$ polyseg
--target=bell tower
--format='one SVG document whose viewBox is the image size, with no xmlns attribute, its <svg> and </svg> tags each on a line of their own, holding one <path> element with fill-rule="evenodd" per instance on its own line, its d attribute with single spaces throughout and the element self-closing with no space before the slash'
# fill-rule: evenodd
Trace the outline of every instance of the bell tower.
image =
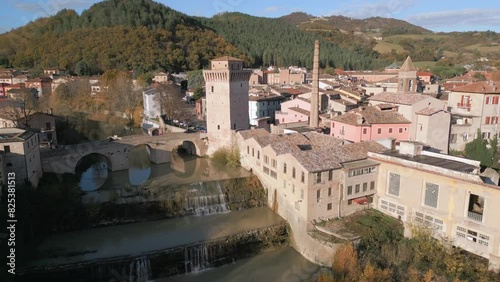
<svg viewBox="0 0 500 282">
<path fill-rule="evenodd" d="M 412 61 L 410 57 L 409 55 L 400 69 L 398 76 L 398 92 L 416 92 L 417 88 L 418 81 L 417 74 L 417 70 Z"/>
<path fill-rule="evenodd" d="M 203 71 L 206 88 L 207 134 L 209 145 L 208 154 L 211 154 L 221 147 L 231 146 L 233 134 L 238 130 L 244 130 L 248 129 L 250 124 L 249 119 L 249 81 L 252 71 L 250 70 L 243 70 L 243 61 L 236 58 L 226 56 L 211 60 L 211 69 Z"/>
</svg>

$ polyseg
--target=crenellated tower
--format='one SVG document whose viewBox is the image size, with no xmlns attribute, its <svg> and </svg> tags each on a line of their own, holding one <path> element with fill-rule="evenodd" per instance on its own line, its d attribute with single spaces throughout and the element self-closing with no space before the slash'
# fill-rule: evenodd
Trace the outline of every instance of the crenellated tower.
<svg viewBox="0 0 500 282">
<path fill-rule="evenodd" d="M 243 70 L 243 61 L 236 58 L 226 56 L 215 59 L 211 61 L 211 69 L 203 71 L 206 88 L 206 92 L 207 130 L 207 135 L 209 143 L 209 148 L 208 153 L 210 154 L 222 147 L 231 145 L 233 135 L 235 131 L 248 129 L 250 124 L 248 108 L 249 106 L 249 81 L 252 71 L 250 70 Z"/>
</svg>

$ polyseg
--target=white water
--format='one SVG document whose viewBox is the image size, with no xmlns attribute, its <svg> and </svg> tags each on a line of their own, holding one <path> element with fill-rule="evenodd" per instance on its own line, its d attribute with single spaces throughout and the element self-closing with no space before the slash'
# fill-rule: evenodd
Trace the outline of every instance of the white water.
<svg viewBox="0 0 500 282">
<path fill-rule="evenodd" d="M 213 262 L 213 250 L 205 245 L 189 247 L 185 248 L 185 273 L 192 272 L 199 272 L 206 269 L 212 267 L 211 263 Z"/>
<path fill-rule="evenodd" d="M 151 272 L 151 268 L 150 261 L 148 258 L 140 258 L 130 264 L 130 268 L 129 279 L 128 281 L 133 282 L 147 282 L 149 278 L 149 273 Z"/>
<path fill-rule="evenodd" d="M 196 216 L 219 214 L 229 212 L 229 209 L 227 205 L 226 196 L 222 191 L 222 188 L 219 182 L 217 180 L 215 191 L 209 191 L 215 189 L 208 189 L 203 182 L 198 183 L 199 188 L 191 190 L 189 194 L 193 194 L 196 196 L 188 196 L 186 201 L 187 205 L 186 209 L 193 209 Z"/>
</svg>

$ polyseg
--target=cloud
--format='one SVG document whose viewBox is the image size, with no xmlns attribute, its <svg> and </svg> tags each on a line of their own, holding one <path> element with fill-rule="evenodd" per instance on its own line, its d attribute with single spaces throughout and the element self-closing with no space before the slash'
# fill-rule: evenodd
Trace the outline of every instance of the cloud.
<svg viewBox="0 0 500 282">
<path fill-rule="evenodd" d="M 414 24 L 423 26 L 432 29 L 445 27 L 448 28 L 454 28 L 460 26 L 483 27 L 487 26 L 500 27 L 500 9 L 496 8 L 497 9 L 467 9 L 452 11 L 432 12 L 420 14 L 408 17 L 406 20 Z"/>
<path fill-rule="evenodd" d="M 364 19 L 372 17 L 395 17 L 404 10 L 414 6 L 415 2 L 414 0 L 387 0 L 374 3 L 363 1 L 353 1 L 352 3 L 341 6 L 339 9 L 332 11 L 332 15 L 343 15 L 343 16 L 361 19 Z"/>
<path fill-rule="evenodd" d="M 26 12 L 40 14 L 41 11 L 48 16 L 54 14 L 63 9 L 75 9 L 75 10 L 89 7 L 94 3 L 98 2 L 98 0 L 49 0 L 47 1 L 40 1 L 28 3 L 18 3 L 14 4 L 14 7 L 19 10 Z"/>
<path fill-rule="evenodd" d="M 268 6 L 270 7 L 266 7 L 264 10 L 264 13 L 270 13 L 275 12 L 281 8 L 278 6 Z"/>
</svg>

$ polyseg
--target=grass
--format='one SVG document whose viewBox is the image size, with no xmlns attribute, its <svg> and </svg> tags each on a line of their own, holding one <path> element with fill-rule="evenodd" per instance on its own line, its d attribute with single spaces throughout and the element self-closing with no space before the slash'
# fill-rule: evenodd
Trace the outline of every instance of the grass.
<svg viewBox="0 0 500 282">
<path fill-rule="evenodd" d="M 375 47 L 373 48 L 374 50 L 379 52 L 380 53 L 391 53 L 392 49 L 395 49 L 397 53 L 404 52 L 404 50 L 400 45 L 382 41 L 377 41 L 377 43 Z"/>
</svg>

